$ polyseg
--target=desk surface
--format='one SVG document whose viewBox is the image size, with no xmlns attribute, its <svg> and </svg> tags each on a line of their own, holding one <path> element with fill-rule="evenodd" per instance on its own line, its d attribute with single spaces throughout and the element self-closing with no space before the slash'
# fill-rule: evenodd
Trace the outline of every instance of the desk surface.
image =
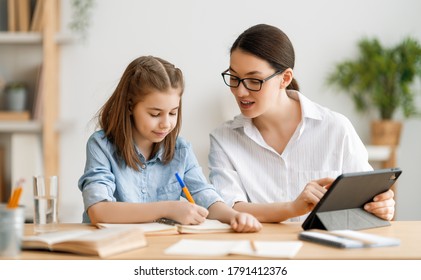
<svg viewBox="0 0 421 280">
<path fill-rule="evenodd" d="M 391 226 L 364 230 L 364 232 L 378 234 L 387 237 L 393 237 L 401 239 L 401 246 L 391 247 L 352 249 L 340 249 L 303 241 L 303 246 L 297 254 L 294 259 L 394 259 L 414 259 L 421 260 L 421 221 L 394 221 Z M 265 224 L 261 232 L 255 233 L 190 234 L 183 234 L 159 236 L 147 236 L 148 245 L 146 247 L 115 255 L 107 259 L 127 259 L 125 260 L 146 259 L 150 260 L 157 259 L 216 259 L 213 257 L 179 256 L 165 255 L 164 250 L 181 239 L 185 238 L 194 239 L 219 239 L 223 240 L 244 239 L 252 239 L 264 241 L 297 241 L 298 232 L 302 231 L 300 223 L 283 223 L 279 224 Z M 41 251 L 30 251 L 24 250 L 19 259 L 46 259 L 44 260 L 57 259 L 71 260 L 78 259 L 97 259 L 94 257 L 65 253 Z M 87 228 L 92 226 L 85 224 L 61 224 L 59 230 Z M 229 256 L 217 258 L 218 259 L 250 259 L 250 257 L 238 255 L 229 255 Z M 25 234 L 29 235 L 33 234 L 33 228 L 32 224 L 25 224 Z"/>
</svg>

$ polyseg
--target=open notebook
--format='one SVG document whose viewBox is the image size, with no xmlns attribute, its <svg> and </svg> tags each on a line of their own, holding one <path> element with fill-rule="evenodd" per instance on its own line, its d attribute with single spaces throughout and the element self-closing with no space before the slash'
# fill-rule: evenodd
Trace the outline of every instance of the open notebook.
<svg viewBox="0 0 421 280">
<path fill-rule="evenodd" d="M 213 220 L 207 219 L 202 224 L 196 225 L 186 225 L 176 224 L 172 225 L 154 222 L 155 223 L 147 223 L 125 224 L 118 224 L 100 223 L 96 224 L 97 228 L 133 227 L 142 229 L 145 235 L 166 235 L 182 233 L 216 233 L 231 232 L 233 231 L 230 225 L 221 222 L 217 220 Z"/>
</svg>

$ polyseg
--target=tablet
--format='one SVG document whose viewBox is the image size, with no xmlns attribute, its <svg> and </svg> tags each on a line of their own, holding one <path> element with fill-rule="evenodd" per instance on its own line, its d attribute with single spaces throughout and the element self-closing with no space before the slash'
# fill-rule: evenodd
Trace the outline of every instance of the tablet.
<svg viewBox="0 0 421 280">
<path fill-rule="evenodd" d="M 331 186 L 303 223 L 301 227 L 305 230 L 316 228 L 318 229 L 335 230 L 351 229 L 355 230 L 390 225 L 390 223 L 364 210 L 363 207 L 366 203 L 372 201 L 373 197 L 390 189 L 399 177 L 402 172 L 399 168 L 393 168 L 389 169 L 381 169 L 370 171 L 351 173 L 346 173 L 338 176 Z"/>
</svg>

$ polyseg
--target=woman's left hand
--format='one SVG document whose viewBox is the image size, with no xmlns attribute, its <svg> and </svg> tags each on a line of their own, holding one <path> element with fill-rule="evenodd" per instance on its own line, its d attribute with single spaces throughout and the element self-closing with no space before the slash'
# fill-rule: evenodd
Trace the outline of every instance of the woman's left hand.
<svg viewBox="0 0 421 280">
<path fill-rule="evenodd" d="M 365 210 L 385 220 L 391 221 L 394 216 L 395 208 L 394 192 L 391 190 L 389 190 L 385 192 L 378 195 L 373 198 L 373 202 L 366 203 L 364 207 Z"/>
<path fill-rule="evenodd" d="M 231 219 L 230 224 L 234 231 L 246 233 L 247 232 L 257 232 L 261 230 L 262 226 L 260 222 L 252 215 L 247 213 L 239 212 Z"/>
</svg>

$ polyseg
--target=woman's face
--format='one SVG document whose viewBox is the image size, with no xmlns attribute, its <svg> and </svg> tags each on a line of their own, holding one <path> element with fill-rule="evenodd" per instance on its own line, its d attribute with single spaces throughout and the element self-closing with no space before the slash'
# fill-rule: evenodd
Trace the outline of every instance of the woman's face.
<svg viewBox="0 0 421 280">
<path fill-rule="evenodd" d="M 180 89 L 175 89 L 171 88 L 164 92 L 154 91 L 145 96 L 143 100 L 135 104 L 132 111 L 134 123 L 134 129 L 133 133 L 135 142 L 140 149 L 148 149 L 155 143 L 160 142 L 173 130 L 177 123 L 178 112 L 180 101 Z"/>
<path fill-rule="evenodd" d="M 282 75 L 277 75 L 263 83 L 261 89 L 258 91 L 251 91 L 244 87 L 243 83 L 240 83 L 239 87 L 235 88 L 231 88 L 231 90 L 243 115 L 250 118 L 254 118 L 259 116 L 266 112 L 276 103 L 276 99 L 278 98 L 282 79 Z M 231 52 L 229 73 L 242 79 L 247 78 L 253 78 L 262 80 L 272 75 L 276 72 L 270 65 L 268 62 L 251 54 L 238 49 Z"/>
</svg>

